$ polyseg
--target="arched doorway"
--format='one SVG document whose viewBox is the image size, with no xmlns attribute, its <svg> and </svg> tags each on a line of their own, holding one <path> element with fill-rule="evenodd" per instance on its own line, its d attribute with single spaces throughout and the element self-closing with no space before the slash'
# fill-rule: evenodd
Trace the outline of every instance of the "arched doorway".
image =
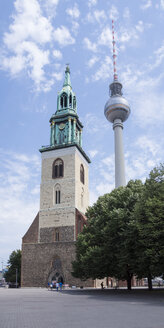
<svg viewBox="0 0 164 328">
<path fill-rule="evenodd" d="M 48 276 L 48 283 L 51 283 L 52 281 L 57 282 L 61 283 L 60 282 L 64 283 L 65 281 L 63 272 L 62 267 L 61 261 L 60 258 L 56 258 L 53 262 L 52 260 L 52 266 Z"/>
</svg>

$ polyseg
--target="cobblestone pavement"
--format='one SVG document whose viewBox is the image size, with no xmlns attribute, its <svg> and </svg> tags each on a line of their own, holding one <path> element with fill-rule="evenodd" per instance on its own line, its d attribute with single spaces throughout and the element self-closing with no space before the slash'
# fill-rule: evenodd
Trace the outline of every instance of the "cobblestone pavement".
<svg viewBox="0 0 164 328">
<path fill-rule="evenodd" d="M 39 288 L 19 289 L 12 289 L 0 288 L 0 328 L 85 328 L 160 328 L 164 328 L 164 290 L 157 290 L 150 292 L 147 290 L 136 290 L 129 292 L 125 290 L 90 290 L 86 289 L 80 290 L 66 290 L 61 292 L 51 291 Z"/>
</svg>

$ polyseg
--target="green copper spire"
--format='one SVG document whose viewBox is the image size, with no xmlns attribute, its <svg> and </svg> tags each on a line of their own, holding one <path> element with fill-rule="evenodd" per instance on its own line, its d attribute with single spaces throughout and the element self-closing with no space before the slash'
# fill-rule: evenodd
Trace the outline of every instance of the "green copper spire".
<svg viewBox="0 0 164 328">
<path fill-rule="evenodd" d="M 68 65 L 70 64 L 67 64 L 65 72 L 65 79 L 63 85 L 63 87 L 68 86 L 70 86 L 72 88 L 71 84 L 70 75 L 70 69 Z"/>
<path fill-rule="evenodd" d="M 69 114 L 76 114 L 77 112 L 76 100 L 76 96 L 72 89 L 70 77 L 70 69 L 68 65 L 69 64 L 67 64 L 65 72 L 65 76 L 62 90 L 58 93 L 57 106 L 57 110 L 55 114 L 62 115 Z"/>
<path fill-rule="evenodd" d="M 85 153 L 82 148 L 82 132 L 83 126 L 79 119 L 77 113 L 76 96 L 72 89 L 70 78 L 70 69 L 67 63 L 65 71 L 65 77 L 62 89 L 58 94 L 57 101 L 57 109 L 50 119 L 50 146 L 44 146 L 39 150 L 42 152 L 57 149 L 69 147 L 76 146 L 83 155 L 88 162 L 91 162 Z"/>
<path fill-rule="evenodd" d="M 72 89 L 70 78 L 70 69 L 67 63 L 65 73 L 65 77 L 62 90 L 58 92 L 57 105 L 57 109 L 50 119 L 51 127 L 50 146 L 57 147 L 66 145 L 77 144 L 80 148 L 82 145 L 82 130 L 83 126 L 79 120 L 77 113 L 76 96 Z"/>
</svg>

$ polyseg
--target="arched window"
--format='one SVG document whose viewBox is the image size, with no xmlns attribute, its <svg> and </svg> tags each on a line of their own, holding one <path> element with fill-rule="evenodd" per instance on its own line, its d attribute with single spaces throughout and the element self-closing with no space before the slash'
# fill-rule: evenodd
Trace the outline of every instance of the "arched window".
<svg viewBox="0 0 164 328">
<path fill-rule="evenodd" d="M 58 184 L 54 186 L 54 204 L 60 204 L 61 202 L 61 188 L 59 184 Z"/>
<path fill-rule="evenodd" d="M 56 204 L 60 204 L 60 200 L 61 196 L 60 194 L 61 194 L 60 190 L 56 190 L 55 195 L 55 202 Z"/>
<path fill-rule="evenodd" d="M 52 171 L 52 178 L 54 179 L 56 178 L 60 178 L 64 176 L 64 164 L 62 159 L 56 159 L 53 164 Z"/>
<path fill-rule="evenodd" d="M 75 110 L 76 106 L 76 97 L 74 95 L 73 100 L 73 107 Z"/>
<path fill-rule="evenodd" d="M 69 100 L 69 107 L 72 107 L 72 95 L 70 93 Z"/>
<path fill-rule="evenodd" d="M 84 168 L 82 164 L 81 163 L 80 170 L 80 180 L 84 185 L 84 179 L 85 181 L 84 176 Z"/>
<path fill-rule="evenodd" d="M 63 96 L 62 98 L 61 96 L 60 101 L 61 108 L 63 108 Z"/>
<path fill-rule="evenodd" d="M 67 106 L 67 94 L 65 93 L 64 92 L 61 96 L 60 102 L 61 106 L 61 108 L 66 108 Z"/>
<path fill-rule="evenodd" d="M 55 230 L 55 241 L 59 241 L 60 239 L 59 233 L 59 229 L 57 227 Z"/>
</svg>

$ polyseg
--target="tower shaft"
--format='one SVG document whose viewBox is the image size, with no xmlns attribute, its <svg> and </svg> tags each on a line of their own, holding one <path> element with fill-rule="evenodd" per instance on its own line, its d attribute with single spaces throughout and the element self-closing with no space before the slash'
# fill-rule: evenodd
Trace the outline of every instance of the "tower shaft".
<svg viewBox="0 0 164 328">
<path fill-rule="evenodd" d="M 114 136 L 115 150 L 115 188 L 126 185 L 125 174 L 124 152 L 123 149 L 123 122 L 127 120 L 129 116 L 130 112 L 130 107 L 127 101 L 123 96 L 122 91 L 122 84 L 118 80 L 116 68 L 116 54 L 115 49 L 114 26 L 114 21 L 112 21 L 113 46 L 113 61 L 114 75 L 114 79 L 110 86 L 110 97 L 106 104 L 105 103 L 104 113 L 106 117 L 109 122 L 113 123 Z"/>
<path fill-rule="evenodd" d="M 123 124 L 120 119 L 116 119 L 113 124 L 114 135 L 115 149 L 115 187 L 117 188 L 120 186 L 124 186 L 126 185 L 125 174 L 124 152 L 123 149 Z"/>
</svg>

